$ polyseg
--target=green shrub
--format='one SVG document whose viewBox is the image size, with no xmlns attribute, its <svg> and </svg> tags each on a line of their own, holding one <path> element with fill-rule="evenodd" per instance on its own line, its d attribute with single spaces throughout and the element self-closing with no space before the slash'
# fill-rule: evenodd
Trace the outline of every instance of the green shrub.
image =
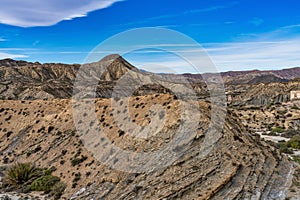
<svg viewBox="0 0 300 200">
<path fill-rule="evenodd" d="M 300 135 L 296 135 L 294 136 L 287 142 L 287 146 L 290 147 L 294 148 L 295 149 L 300 149 Z"/>
<path fill-rule="evenodd" d="M 59 182 L 57 183 L 51 188 L 50 195 L 54 197 L 54 199 L 58 199 L 56 200 L 60 199 L 60 198 L 65 190 L 66 188 L 66 184 L 62 183 L 63 182 Z"/>
<path fill-rule="evenodd" d="M 281 135 L 282 137 L 291 138 L 294 136 L 299 134 L 299 131 L 297 131 L 293 129 L 290 129 L 286 131 L 286 132 Z"/>
<path fill-rule="evenodd" d="M 71 165 L 74 166 L 75 166 L 85 161 L 87 158 L 86 156 L 81 156 L 81 158 L 76 157 L 71 160 Z"/>
<path fill-rule="evenodd" d="M 44 175 L 51 175 L 52 171 L 51 169 L 47 169 L 44 171 Z"/>
<path fill-rule="evenodd" d="M 293 156 L 293 160 L 298 163 L 300 164 L 300 157 L 298 156 Z"/>
<path fill-rule="evenodd" d="M 290 143 L 291 147 L 295 149 L 300 149 L 300 145 L 299 142 L 295 141 L 294 141 Z"/>
<path fill-rule="evenodd" d="M 71 160 L 71 165 L 74 166 L 80 164 L 81 162 L 80 158 L 75 158 Z"/>
<path fill-rule="evenodd" d="M 28 157 L 33 153 L 31 151 L 27 151 L 26 156 Z"/>
<path fill-rule="evenodd" d="M 286 145 L 286 142 L 282 142 L 282 143 L 277 144 L 279 145 L 279 148 L 282 153 L 291 154 L 294 152 Z"/>
<path fill-rule="evenodd" d="M 31 182 L 41 174 L 41 170 L 40 170 L 30 163 L 16 163 L 8 169 L 5 175 L 4 180 L 4 181 L 6 185 L 17 186 L 29 183 Z"/>
<path fill-rule="evenodd" d="M 273 134 L 274 132 L 279 133 L 285 132 L 284 131 L 284 129 L 280 127 L 276 127 L 272 129 Z"/>
<path fill-rule="evenodd" d="M 293 109 L 299 110 L 299 107 L 295 105 L 294 105 L 290 108 Z"/>
<path fill-rule="evenodd" d="M 33 191 L 39 191 L 50 192 L 52 188 L 56 183 L 60 182 L 60 178 L 57 177 L 52 175 L 46 175 L 39 178 L 38 178 L 31 183 L 30 188 Z"/>
<path fill-rule="evenodd" d="M 75 175 L 75 179 L 74 177 L 73 182 L 76 182 L 80 180 L 81 178 L 81 173 L 80 172 L 76 174 Z"/>
<path fill-rule="evenodd" d="M 2 189 L 6 190 L 7 189 L 11 190 L 11 189 L 25 192 L 34 191 L 43 191 L 52 195 L 55 199 L 59 199 L 63 193 L 66 187 L 66 185 L 60 181 L 60 178 L 50 174 L 55 170 L 53 169 L 46 169 L 36 168 L 33 164 L 29 163 L 17 163 L 12 166 L 6 170 L 5 175 L 3 181 Z"/>
<path fill-rule="evenodd" d="M 291 148 L 298 149 L 300 149 L 300 136 L 298 135 L 296 135 L 292 137 L 289 141 L 285 142 L 280 142 L 279 141 L 278 146 L 281 152 L 285 153 L 292 154 L 293 152 Z"/>
</svg>

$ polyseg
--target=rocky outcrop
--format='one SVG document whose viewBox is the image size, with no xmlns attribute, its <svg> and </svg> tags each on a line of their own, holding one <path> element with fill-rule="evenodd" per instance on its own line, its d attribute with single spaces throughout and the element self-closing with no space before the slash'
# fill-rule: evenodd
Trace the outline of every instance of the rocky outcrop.
<svg viewBox="0 0 300 200">
<path fill-rule="evenodd" d="M 72 86 L 75 75 L 79 65 L 52 64 L 48 64 L 30 63 L 24 61 L 2 60 L 0 63 L 0 99 L 32 99 L 49 98 L 53 97 L 58 98 L 66 98 L 71 96 L 72 92 Z"/>
<path fill-rule="evenodd" d="M 263 76 L 258 76 L 248 82 L 248 84 L 252 84 L 267 83 L 281 82 L 285 83 L 283 82 L 287 82 L 290 80 L 280 78 L 276 76 L 272 75 L 261 75 Z"/>
<path fill-rule="evenodd" d="M 286 83 L 280 83 L 276 82 L 268 83 L 263 83 L 252 85 L 250 85 L 228 86 L 226 90 L 227 90 L 229 94 L 234 93 L 234 90 L 235 91 L 239 90 L 240 92 L 235 95 L 231 95 L 232 99 L 231 103 L 235 105 L 255 105 L 260 106 L 260 105 L 264 106 L 277 103 L 283 103 L 290 102 L 290 91 L 297 90 L 299 90 L 300 86 L 300 82 L 295 80 L 294 81 L 290 81 Z"/>
<path fill-rule="evenodd" d="M 199 120 L 199 130 L 189 147 L 180 158 L 170 165 L 160 169 L 143 173 L 130 173 L 112 169 L 97 160 L 85 147 L 80 139 L 81 133 L 76 131 L 72 118 L 71 100 L 57 100 L 12 101 L 2 101 L 0 137 L 0 165 L 6 165 L 18 161 L 31 161 L 40 166 L 55 169 L 54 175 L 58 176 L 68 185 L 64 197 L 75 199 L 254 199 L 284 199 L 289 186 L 293 170 L 291 163 L 275 149 L 259 139 L 247 133 L 243 126 L 238 123 L 236 118 L 229 113 L 221 136 L 214 145 L 210 153 L 204 156 L 199 156 L 199 151 L 204 141 L 210 121 L 210 104 L 203 102 L 199 102 L 201 113 Z M 99 122 L 89 124 L 91 129 L 99 127 L 104 130 L 106 135 L 113 144 L 123 149 L 136 152 L 157 150 L 172 141 L 180 122 L 180 101 L 175 99 L 173 95 L 151 95 L 147 96 L 132 97 L 129 103 L 130 115 L 135 122 L 146 127 L 152 119 L 147 117 L 148 112 L 152 105 L 161 104 L 166 111 L 167 121 L 159 132 L 147 139 L 136 138 L 127 132 L 123 132 L 114 121 L 112 114 L 111 99 L 96 99 L 95 110 Z M 87 119 L 87 115 L 83 111 L 82 115 Z M 72 161 L 78 158 L 78 162 Z"/>
</svg>

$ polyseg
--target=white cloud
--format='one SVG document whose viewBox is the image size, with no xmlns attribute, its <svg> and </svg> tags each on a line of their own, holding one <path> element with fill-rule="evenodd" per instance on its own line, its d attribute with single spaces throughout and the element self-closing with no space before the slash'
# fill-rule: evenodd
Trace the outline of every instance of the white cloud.
<svg viewBox="0 0 300 200">
<path fill-rule="evenodd" d="M 279 69 L 300 66 L 300 37 L 297 38 L 277 40 L 273 40 L 259 41 L 232 42 L 230 43 L 209 43 L 203 44 L 204 48 L 219 71 L 243 70 L 262 69 L 260 70 Z M 188 55 L 189 62 L 179 57 L 171 56 L 166 53 L 162 52 L 159 55 L 159 49 L 147 50 L 140 52 L 136 52 L 132 57 L 128 57 L 130 62 L 139 67 L 152 72 L 184 73 L 188 72 L 195 73 L 211 72 L 215 71 L 203 53 L 203 49 L 190 45 L 164 44 L 176 48 L 179 54 Z M 197 66 L 198 70 L 188 63 L 191 62 Z M 140 56 L 137 54 L 144 54 L 144 56 Z"/>
<path fill-rule="evenodd" d="M 0 59 L 4 59 L 9 58 L 13 59 L 20 58 L 25 58 L 29 57 L 25 55 L 12 54 L 8 53 L 0 52 Z"/>
<path fill-rule="evenodd" d="M 217 66 L 221 71 L 232 70 L 241 70 L 258 68 L 261 69 L 278 69 L 282 68 L 300 66 L 300 53 L 299 49 L 300 45 L 300 38 L 293 38 L 295 39 L 283 40 L 279 41 L 261 42 L 230 43 L 224 44 L 213 44 L 211 45 L 207 44 L 207 50 L 211 58 Z"/>
<path fill-rule="evenodd" d="M 27 51 L 32 50 L 36 50 L 38 49 L 28 48 L 0 48 L 0 51 Z"/>
<path fill-rule="evenodd" d="M 53 25 L 63 20 L 69 20 L 78 17 L 82 17 L 87 15 L 87 13 L 96 10 L 106 8 L 112 5 L 112 4 L 122 0 L 1 0 L 0 19 L 0 23 L 23 27 L 46 26 Z"/>
<path fill-rule="evenodd" d="M 198 69 L 194 67 L 188 62 L 184 60 L 179 58 L 177 59 L 165 57 L 165 59 L 161 59 L 156 61 L 151 61 L 150 59 L 147 63 L 147 61 L 138 61 L 130 60 L 133 65 L 138 67 L 139 68 L 150 72 L 157 73 L 162 73 L 179 74 L 188 73 L 186 72 L 193 73 L 200 73 L 207 72 L 209 71 L 202 68 L 201 72 L 199 69 Z M 193 63 L 197 63 L 198 60 L 194 60 Z"/>
<path fill-rule="evenodd" d="M 7 41 L 5 38 L 0 37 L 0 42 L 2 42 Z"/>
</svg>

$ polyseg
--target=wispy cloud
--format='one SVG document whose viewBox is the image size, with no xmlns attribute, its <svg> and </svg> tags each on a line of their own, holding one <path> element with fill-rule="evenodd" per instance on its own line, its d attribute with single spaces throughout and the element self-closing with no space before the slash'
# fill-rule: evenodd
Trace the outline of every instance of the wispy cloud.
<svg viewBox="0 0 300 200">
<path fill-rule="evenodd" d="M 168 19 L 172 19 L 178 17 L 180 17 L 184 15 L 188 15 L 192 14 L 201 13 L 211 12 L 213 11 L 220 10 L 232 7 L 240 3 L 237 1 L 233 1 L 226 4 L 220 5 L 216 5 L 208 7 L 190 10 L 186 10 L 186 11 L 174 14 L 169 14 L 156 16 L 147 18 L 140 20 L 122 24 L 116 25 L 118 26 L 122 26 L 139 25 L 148 23 L 155 22 L 159 20 Z M 169 25 L 172 26 L 179 26 L 177 25 Z M 167 27 L 169 26 L 167 25 L 166 25 Z M 202 23 L 201 25 L 203 25 Z"/>
<path fill-rule="evenodd" d="M 11 58 L 11 59 L 22 58 L 26 58 L 29 56 L 17 54 L 12 54 L 8 53 L 0 52 L 0 59 Z"/>
<path fill-rule="evenodd" d="M 30 48 L 0 48 L 0 51 L 29 51 L 36 50 L 38 49 Z"/>
<path fill-rule="evenodd" d="M 263 42 L 252 42 L 238 43 L 216 44 L 209 45 L 206 49 L 217 67 L 223 71 L 230 70 L 241 70 L 258 68 L 263 69 L 269 69 L 289 67 L 300 66 L 300 53 L 299 49 L 300 43 L 300 38 L 293 38 L 295 39 L 277 41 Z"/>
<path fill-rule="evenodd" d="M 221 22 L 205 23 L 189 23 L 191 24 L 187 23 L 183 24 L 171 25 L 164 25 L 156 26 L 154 27 L 163 28 L 167 28 L 184 27 L 200 27 L 211 26 L 226 25 L 230 25 L 236 23 L 233 21 L 224 21 L 226 22 Z"/>
<path fill-rule="evenodd" d="M 300 27 L 300 24 L 292 24 L 294 25 L 290 25 L 281 27 L 281 29 L 289 29 L 296 28 Z"/>
<path fill-rule="evenodd" d="M 17 26 L 23 27 L 44 26 L 48 26 L 53 25 L 63 20 L 69 20 L 78 17 L 82 17 L 86 16 L 89 12 L 100 9 L 106 8 L 112 5 L 112 4 L 122 0 L 89 0 L 85 1 L 81 0 L 49 0 L 45 1 L 33 0 L 2 0 L 1 3 L 0 19 L 0 23 Z"/>
<path fill-rule="evenodd" d="M 7 41 L 5 38 L 0 37 L 0 42 L 2 42 Z"/>
<path fill-rule="evenodd" d="M 232 2 L 231 2 L 225 5 L 218 5 L 205 8 L 200 9 L 196 9 L 184 12 L 183 14 L 198 13 L 208 12 L 224 9 L 229 8 L 238 4 L 240 3 L 238 1 L 234 1 Z"/>
</svg>

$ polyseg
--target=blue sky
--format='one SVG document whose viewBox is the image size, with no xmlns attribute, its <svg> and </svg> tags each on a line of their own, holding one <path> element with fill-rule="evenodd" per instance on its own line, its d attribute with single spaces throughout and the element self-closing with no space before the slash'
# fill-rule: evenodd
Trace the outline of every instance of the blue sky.
<svg viewBox="0 0 300 200">
<path fill-rule="evenodd" d="M 216 0 L 127 0 L 120 1 L 114 0 L 29 0 L 0 0 L 1 5 L 0 12 L 0 58 L 9 58 L 43 62 L 83 63 L 91 51 L 103 41 L 118 33 L 134 28 L 151 27 L 159 27 L 171 29 L 187 35 L 199 43 L 207 52 L 219 71 L 258 69 L 277 69 L 300 66 L 300 2 L 296 0 L 275 1 L 243 0 L 232 1 Z M 188 66 L 186 62 L 168 53 L 148 51 L 137 53 L 133 53 L 124 56 L 132 63 L 149 71 L 182 73 L 187 72 L 198 73 Z M 181 45 L 167 44 L 186 52 L 196 50 L 190 45 L 185 46 Z M 114 49 L 110 49 L 109 53 L 113 53 Z M 124 43 L 119 46 L 129 45 Z M 116 45 L 116 51 L 120 47 Z"/>
</svg>

